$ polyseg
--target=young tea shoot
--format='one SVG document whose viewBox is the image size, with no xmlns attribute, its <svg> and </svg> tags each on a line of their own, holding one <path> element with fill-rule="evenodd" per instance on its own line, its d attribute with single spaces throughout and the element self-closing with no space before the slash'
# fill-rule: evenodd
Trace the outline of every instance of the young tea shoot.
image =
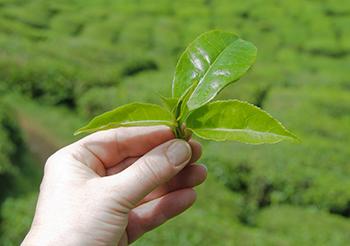
<svg viewBox="0 0 350 246">
<path fill-rule="evenodd" d="M 177 138 L 187 139 L 193 134 L 204 139 L 219 141 L 231 140 L 251 144 L 276 143 L 285 140 L 297 140 L 296 136 L 291 133 L 278 121 L 265 111 L 249 103 L 237 100 L 224 100 L 212 102 L 216 95 L 228 85 L 240 79 L 249 69 L 255 61 L 257 49 L 253 44 L 242 39 L 233 33 L 217 30 L 204 33 L 196 38 L 186 49 L 180 58 L 177 64 L 172 84 L 172 98 L 161 97 L 165 106 L 153 104 L 135 102 L 118 107 L 111 111 L 102 114 L 94 118 L 85 126 L 77 130 L 74 134 L 87 133 L 119 127 L 144 126 L 165 125 L 170 127 Z"/>
</svg>

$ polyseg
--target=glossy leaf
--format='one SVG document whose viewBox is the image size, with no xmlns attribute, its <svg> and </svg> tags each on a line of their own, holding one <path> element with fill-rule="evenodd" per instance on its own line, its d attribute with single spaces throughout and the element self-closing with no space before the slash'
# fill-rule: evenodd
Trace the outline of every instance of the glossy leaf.
<svg viewBox="0 0 350 246">
<path fill-rule="evenodd" d="M 180 103 L 180 113 L 176 119 L 182 122 L 183 122 L 187 116 L 189 112 L 189 107 L 188 109 L 187 103 L 190 97 L 195 89 L 197 85 L 197 82 L 194 82 L 188 89 L 183 96 Z"/>
<path fill-rule="evenodd" d="M 124 126 L 144 126 L 161 125 L 165 125 L 173 127 L 175 126 L 173 114 L 167 110 L 159 106 L 160 105 L 141 103 L 130 103 L 132 104 L 127 104 L 93 118 L 87 125 L 77 130 L 75 133 L 76 134 L 91 132 Z"/>
<path fill-rule="evenodd" d="M 218 141 L 233 140 L 251 144 L 276 143 L 286 139 L 293 140 L 298 139 L 291 133 L 279 122 L 266 112 L 259 108 L 246 102 L 235 100 L 229 100 L 227 101 L 219 101 L 211 103 L 193 111 L 186 120 L 186 124 L 187 128 L 200 137 L 206 139 Z"/>
<path fill-rule="evenodd" d="M 191 43 L 179 59 L 173 81 L 172 92 L 174 97 L 181 97 L 192 84 L 195 80 L 199 82 L 189 99 L 187 104 L 190 111 L 207 103 L 211 100 L 227 85 L 237 80 L 248 70 L 255 60 L 257 49 L 252 43 L 242 40 L 236 35 L 232 33 L 215 30 L 203 34 Z"/>
</svg>

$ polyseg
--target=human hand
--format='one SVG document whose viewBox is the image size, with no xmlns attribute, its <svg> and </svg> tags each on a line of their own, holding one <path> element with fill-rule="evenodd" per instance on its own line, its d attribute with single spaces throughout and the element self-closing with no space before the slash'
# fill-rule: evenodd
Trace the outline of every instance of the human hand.
<svg viewBox="0 0 350 246">
<path fill-rule="evenodd" d="M 206 177 L 206 170 L 204 166 L 191 164 L 199 159 L 201 152 L 200 144 L 192 140 L 188 143 L 182 140 L 175 139 L 170 129 L 165 127 L 133 127 L 129 128 L 121 128 L 98 132 L 88 136 L 58 151 L 47 160 L 35 215 L 31 229 L 22 244 L 27 245 L 128 245 L 144 234 L 184 211 L 192 205 L 196 197 L 193 187 L 203 182 Z"/>
</svg>

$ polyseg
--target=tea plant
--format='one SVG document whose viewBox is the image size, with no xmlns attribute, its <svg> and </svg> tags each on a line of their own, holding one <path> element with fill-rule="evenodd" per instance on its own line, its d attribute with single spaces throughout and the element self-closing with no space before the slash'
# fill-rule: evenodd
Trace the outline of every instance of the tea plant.
<svg viewBox="0 0 350 246">
<path fill-rule="evenodd" d="M 220 91 L 228 85 L 236 81 L 245 74 L 255 61 L 257 50 L 253 44 L 242 39 L 232 33 L 215 30 L 202 34 L 190 44 L 181 56 L 177 64 L 172 86 L 172 98 L 161 97 L 164 103 L 163 107 L 158 105 L 138 102 L 124 105 L 96 117 L 85 126 L 77 130 L 75 134 L 91 132 L 119 127 L 136 126 L 167 125 L 172 129 L 177 138 L 188 139 L 192 133 L 201 138 L 218 141 L 233 140 L 251 144 L 274 143 L 287 139 L 294 140 L 298 139 L 279 122 L 263 110 L 249 103 L 237 100 L 225 100 L 211 102 Z"/>
</svg>

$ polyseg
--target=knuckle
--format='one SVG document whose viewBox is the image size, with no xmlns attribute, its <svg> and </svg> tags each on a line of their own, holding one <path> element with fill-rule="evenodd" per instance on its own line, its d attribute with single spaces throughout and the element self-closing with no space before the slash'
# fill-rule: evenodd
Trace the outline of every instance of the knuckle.
<svg viewBox="0 0 350 246">
<path fill-rule="evenodd" d="M 44 167 L 44 174 L 46 174 L 52 171 L 53 170 L 57 170 L 57 167 L 59 167 L 61 162 L 62 162 L 63 157 L 65 157 L 67 153 L 65 150 L 66 149 L 60 149 L 53 154 L 47 159 L 45 164 Z"/>
<path fill-rule="evenodd" d="M 98 190 L 104 189 L 102 190 L 106 191 L 101 194 L 101 200 L 103 204 L 113 204 L 113 211 L 117 212 L 118 213 L 126 214 L 138 204 L 135 203 L 130 199 L 129 198 L 124 191 L 127 188 L 121 183 L 120 183 L 113 181 L 113 182 L 112 186 L 109 182 L 107 183 L 103 183 Z"/>
<path fill-rule="evenodd" d="M 151 182 L 153 186 L 157 186 L 161 183 L 162 177 L 161 172 L 162 170 L 158 167 L 160 166 L 155 158 L 149 157 L 148 157 L 144 159 L 143 163 L 140 163 L 140 165 L 138 165 L 140 175 L 142 175 L 140 178 L 146 182 Z"/>
<path fill-rule="evenodd" d="M 44 167 L 44 173 L 46 173 L 50 171 L 56 164 L 58 160 L 57 155 L 59 154 L 56 152 L 47 159 L 45 164 Z"/>
</svg>

